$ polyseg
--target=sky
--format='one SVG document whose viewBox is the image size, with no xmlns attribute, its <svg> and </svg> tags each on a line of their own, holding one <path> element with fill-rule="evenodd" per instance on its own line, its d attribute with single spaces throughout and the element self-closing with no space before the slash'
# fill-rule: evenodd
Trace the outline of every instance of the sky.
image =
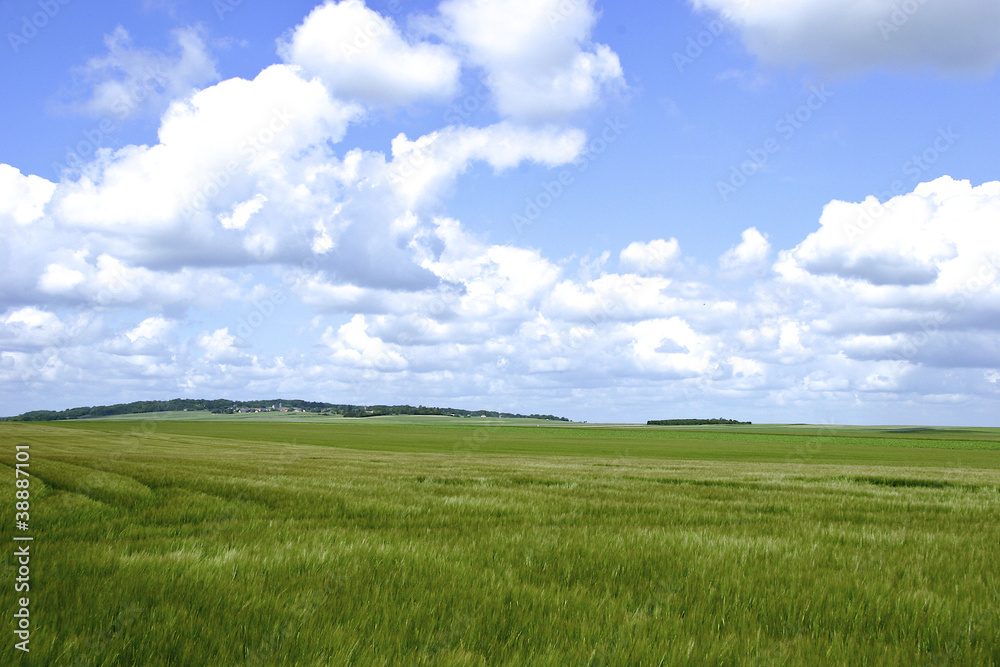
<svg viewBox="0 0 1000 667">
<path fill-rule="evenodd" d="M 1000 425 L 1000 79 L 1000 4 L 993 0 L 680 0 L 665 2 L 562 0 L 343 0 L 339 2 L 0 0 L 0 413 L 171 398 L 292 398 L 354 404 L 405 404 L 552 414 L 594 423 L 720 417 L 767 423 Z"/>
</svg>

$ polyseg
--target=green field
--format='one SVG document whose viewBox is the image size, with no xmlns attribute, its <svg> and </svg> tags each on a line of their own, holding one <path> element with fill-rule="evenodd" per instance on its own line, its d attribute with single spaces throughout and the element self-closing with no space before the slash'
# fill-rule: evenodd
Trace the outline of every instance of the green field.
<svg viewBox="0 0 1000 667">
<path fill-rule="evenodd" d="M 31 654 L 16 652 L 11 631 L 0 650 L 0 664 L 73 665 L 635 665 L 716 664 L 1000 665 L 1000 431 L 995 429 L 833 428 L 763 426 L 724 428 L 589 426 L 444 418 L 330 419 L 312 422 L 287 419 L 119 420 L 0 424 L 0 462 L 3 466 L 4 614 L 13 630 L 14 582 L 15 445 L 27 445 L 30 453 Z"/>
</svg>

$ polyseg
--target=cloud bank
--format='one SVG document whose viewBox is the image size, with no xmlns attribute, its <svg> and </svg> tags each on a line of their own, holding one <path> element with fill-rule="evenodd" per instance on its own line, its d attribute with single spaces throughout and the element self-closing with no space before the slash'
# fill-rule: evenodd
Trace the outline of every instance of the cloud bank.
<svg viewBox="0 0 1000 667">
<path fill-rule="evenodd" d="M 8 411 L 105 401 L 174 395 L 221 396 L 284 395 L 350 402 L 400 402 L 538 409 L 581 419 L 648 419 L 681 405 L 685 413 L 760 419 L 870 421 L 884 415 L 947 422 L 956 406 L 985 423 L 996 403 L 1000 331 L 1000 183 L 939 178 L 891 199 L 828 203 L 807 238 L 791 248 L 773 249 L 764 226 L 747 228 L 723 255 L 708 264 L 682 254 L 683 238 L 622 240 L 616 270 L 601 262 L 548 257 L 535 249 L 480 239 L 443 207 L 462 172 L 479 163 L 499 174 L 528 161 L 552 167 L 573 163 L 585 150 L 588 135 L 573 123 L 574 114 L 598 107 L 622 80 L 617 55 L 589 39 L 597 13 L 583 2 L 567 15 L 555 14 L 564 3 L 450 0 L 418 26 L 400 26 L 353 0 L 320 6 L 279 43 L 281 61 L 250 79 L 230 78 L 175 99 L 163 113 L 156 143 L 102 151 L 78 173 L 54 183 L 0 164 L 0 378 Z M 349 144 L 349 129 L 393 105 L 446 104 L 462 93 L 461 71 L 483 72 L 499 119 L 484 126 L 444 124 L 419 136 L 397 135 L 387 151 Z M 507 26 L 510 43 L 491 39 L 493 24 Z M 546 67 L 533 69 L 521 49 L 527 44 Z"/>
<path fill-rule="evenodd" d="M 766 2 L 752 2 L 745 0 L 690 0 L 695 9 L 711 11 L 737 30 L 748 50 L 767 64 L 789 66 L 807 63 L 827 71 L 843 73 L 879 68 L 907 70 L 929 67 L 943 72 L 985 75 L 992 73 L 1000 62 L 1000 5 L 990 0 L 952 0 L 946 3 L 929 0 L 866 0 L 858 2 L 843 2 L 839 0 L 773 0 Z"/>
</svg>

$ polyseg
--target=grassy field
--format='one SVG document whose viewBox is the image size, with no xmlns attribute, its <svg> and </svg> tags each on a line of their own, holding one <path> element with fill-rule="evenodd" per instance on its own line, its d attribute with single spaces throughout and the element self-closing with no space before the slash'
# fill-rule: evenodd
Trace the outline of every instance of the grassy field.
<svg viewBox="0 0 1000 667">
<path fill-rule="evenodd" d="M 0 664 L 75 665 L 432 665 L 835 664 L 1000 665 L 1000 431 L 987 429 L 864 429 L 761 426 L 735 429 L 486 424 L 475 420 L 330 420 L 326 423 L 231 420 L 195 421 L 95 421 L 0 425 L 5 550 L 3 611 L 9 623 L 15 607 L 13 539 L 15 445 L 28 445 L 31 474 L 31 654 L 21 656 L 10 633 L 0 650 Z"/>
</svg>

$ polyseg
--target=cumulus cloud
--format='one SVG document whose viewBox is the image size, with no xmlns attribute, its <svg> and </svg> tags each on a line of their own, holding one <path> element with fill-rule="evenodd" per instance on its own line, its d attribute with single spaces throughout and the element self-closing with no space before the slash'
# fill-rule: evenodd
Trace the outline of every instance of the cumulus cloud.
<svg viewBox="0 0 1000 667">
<path fill-rule="evenodd" d="M 12 223 L 19 225 L 27 225 L 41 218 L 45 206 L 55 190 L 56 184 L 35 175 L 24 175 L 16 168 L 6 164 L 0 164 L 0 227 Z"/>
<path fill-rule="evenodd" d="M 942 367 L 992 370 L 997 365 L 996 342 L 1000 324 L 996 317 L 1000 304 L 1000 181 L 976 185 L 944 177 L 915 187 L 914 191 L 881 203 L 873 197 L 858 203 L 833 201 L 824 209 L 819 228 L 793 249 L 780 252 L 775 267 L 777 282 L 793 300 L 788 305 L 810 304 L 809 308 L 798 307 L 814 337 L 808 348 L 838 355 L 855 362 L 895 364 L 896 376 L 913 378 L 893 389 L 930 390 L 925 369 Z M 890 389 L 886 381 L 866 379 L 862 387 Z"/>
<path fill-rule="evenodd" d="M 39 279 L 39 289 L 49 294 L 64 294 L 69 292 L 86 280 L 86 277 L 83 272 L 58 264 L 54 263 L 48 265 L 44 273 Z"/>
<path fill-rule="evenodd" d="M 376 369 L 382 371 L 397 371 L 407 367 L 407 362 L 400 353 L 398 346 L 385 343 L 379 337 L 368 334 L 368 326 L 364 315 L 356 315 L 334 333 L 333 328 L 327 328 L 321 340 L 330 347 L 333 362 L 368 369 Z"/>
<path fill-rule="evenodd" d="M 153 146 L 130 146 L 114 152 L 104 151 L 78 181 L 63 183 L 53 202 L 55 216 L 69 226 L 98 231 L 128 226 L 132 232 L 142 235 L 178 230 L 192 216 L 217 209 L 229 209 L 262 181 L 276 190 L 275 199 L 295 187 L 280 179 L 287 171 L 288 157 L 326 140 L 339 142 L 349 121 L 359 113 L 355 107 L 330 99 L 322 85 L 304 80 L 284 65 L 265 69 L 253 80 L 231 79 L 198 92 L 188 100 L 175 102 L 165 114 L 159 132 L 160 142 Z"/>
<path fill-rule="evenodd" d="M 24 307 L 9 313 L 3 318 L 3 332 L 6 344 L 40 346 L 49 345 L 59 342 L 66 332 L 66 327 L 55 314 L 35 307 Z"/>
<path fill-rule="evenodd" d="M 203 352 L 203 359 L 212 363 L 229 364 L 240 364 L 247 361 L 248 357 L 236 347 L 236 337 L 229 333 L 228 327 L 208 332 L 203 332 L 197 336 L 196 342 Z"/>
<path fill-rule="evenodd" d="M 633 242 L 621 251 L 619 260 L 622 270 L 643 274 L 663 273 L 677 267 L 681 254 L 679 243 L 675 237 L 669 240 L 657 239 L 647 243 Z"/>
<path fill-rule="evenodd" d="M 327 276 L 373 288 L 415 289 L 430 286 L 436 278 L 420 266 L 408 244 L 430 224 L 421 211 L 437 206 L 459 175 L 473 162 L 483 161 L 499 172 L 530 160 L 552 167 L 575 159 L 585 147 L 586 134 L 578 129 L 552 125 L 529 128 L 504 121 L 487 127 L 448 127 L 411 139 L 401 134 L 392 141 L 390 155 L 353 148 L 333 150 L 351 123 L 363 118 L 360 106 L 334 98 L 318 80 L 306 80 L 291 66 L 275 64 L 251 80 L 229 79 L 174 103 L 164 115 L 157 144 L 102 151 L 78 180 L 63 180 L 51 193 L 49 224 L 61 231 L 58 236 L 40 232 L 28 245 L 83 247 L 92 257 L 107 256 L 132 267 L 153 269 L 276 263 L 300 267 L 309 264 Z M 78 259 L 43 260 L 35 287 L 44 294 L 65 296 L 90 294 L 81 278 L 95 272 Z M 30 202 L 25 178 L 9 179 L 20 188 L 14 201 Z M 43 182 L 30 181 L 40 197 L 46 194 Z M 20 210 L 41 210 L 23 202 Z"/>
<path fill-rule="evenodd" d="M 32 306 L 28 306 L 8 311 L 5 315 L 0 316 L 0 343 L 4 352 L 17 352 L 17 357 L 23 360 L 27 359 L 25 353 L 34 353 L 35 357 L 32 361 L 36 369 L 42 367 L 53 355 L 52 348 L 65 347 L 81 342 L 88 343 L 95 342 L 93 337 L 100 325 L 99 319 L 90 314 L 80 314 L 67 316 L 63 318 L 50 310 Z"/>
<path fill-rule="evenodd" d="M 432 287 L 441 278 L 421 265 L 425 255 L 412 243 L 433 228 L 428 212 L 437 208 L 466 167 L 479 160 L 502 172 L 528 160 L 554 167 L 579 157 L 587 134 L 566 125 L 522 126 L 508 120 L 485 127 L 447 127 L 413 138 L 397 135 L 388 154 L 339 146 L 350 124 L 364 119 L 364 109 L 321 73 L 313 80 L 306 62 L 268 67 L 251 80 L 233 77 L 189 95 L 180 93 L 161 118 L 157 144 L 100 150 L 91 164 L 81 165 L 79 177 L 54 184 L 7 167 L 0 170 L 0 187 L 10 193 L 4 214 L 27 229 L 6 229 L 5 259 L 14 244 L 25 251 L 4 264 L 0 298 L 112 306 L 152 299 L 150 307 L 182 307 L 178 293 L 199 285 L 186 304 L 197 304 L 206 294 L 231 295 L 237 290 L 230 267 L 277 264 L 314 277 L 293 280 L 335 285 L 323 292 L 343 294 L 352 285 L 366 294 L 388 289 L 418 290 Z M 402 79 L 381 81 L 373 69 L 359 73 L 359 80 L 402 90 L 396 101 L 437 94 L 451 86 L 458 69 L 447 48 L 403 35 L 394 23 L 353 0 L 320 6 L 280 45 L 287 58 L 317 56 L 321 36 L 335 23 L 355 34 L 373 35 L 360 53 L 345 53 L 356 63 Z M 155 55 L 132 47 L 124 30 L 109 37 L 109 58 L 89 63 L 92 70 L 116 69 L 134 73 L 153 62 Z M 448 75 L 428 85 L 398 66 L 397 57 L 421 70 L 425 58 L 438 58 Z M 197 34 L 183 33 L 183 62 L 195 62 Z M 335 77 L 348 74 L 334 61 Z"/>
<path fill-rule="evenodd" d="M 142 340 L 153 341 L 158 341 L 162 340 L 164 336 L 174 328 L 174 323 L 160 316 L 148 317 L 135 327 L 125 333 L 125 336 L 130 342 L 135 343 Z"/>
<path fill-rule="evenodd" d="M 482 242 L 451 218 L 436 218 L 430 226 L 406 219 L 397 226 L 418 232 L 411 247 L 421 267 L 436 279 L 429 286 L 411 292 L 346 284 L 323 272 L 305 274 L 291 288 L 308 307 L 319 313 L 351 314 L 348 323 L 326 327 L 318 340 L 325 354 L 262 359 L 237 348 L 229 328 L 204 331 L 193 340 L 200 354 L 187 359 L 186 381 L 202 387 L 225 378 L 259 382 L 321 377 L 323 369 L 336 368 L 340 381 L 317 385 L 348 394 L 366 386 L 392 386 L 403 398 L 409 390 L 425 396 L 427 385 L 451 387 L 451 396 L 485 396 L 499 390 L 523 397 L 553 397 L 560 388 L 577 387 L 582 399 L 603 387 L 606 396 L 626 378 L 638 385 L 661 386 L 673 401 L 763 401 L 777 409 L 799 410 L 819 395 L 849 411 L 861 395 L 869 407 L 888 401 L 922 403 L 925 393 L 953 397 L 987 396 L 995 390 L 997 323 L 994 315 L 1000 304 L 996 271 L 988 263 L 1000 250 L 994 231 L 1000 186 L 939 179 L 885 204 L 886 215 L 852 239 L 848 232 L 865 212 L 864 204 L 831 203 L 814 233 L 794 248 L 780 252 L 774 274 L 760 275 L 739 295 L 721 293 L 675 265 L 680 254 L 677 239 L 632 244 L 622 259 L 620 272 L 578 277 L 534 250 Z M 896 239 L 896 265 L 921 261 L 920 245 L 953 247 L 933 281 L 880 283 L 880 274 L 857 276 L 843 253 L 888 252 L 880 235 Z M 158 352 L 154 339 L 183 357 L 168 320 L 158 316 L 138 322 L 125 336 L 131 360 Z M 719 260 L 723 268 L 738 272 L 766 265 L 770 246 L 761 231 L 752 228 Z M 45 313 L 14 311 L 11 327 L 44 326 Z M 961 380 L 940 388 L 942 368 Z M 853 208 L 856 216 L 832 215 L 842 204 Z M 892 214 L 899 208 L 907 222 L 897 227 Z"/>
<path fill-rule="evenodd" d="M 514 167 L 523 161 L 533 161 L 550 167 L 570 162 L 582 153 L 586 140 L 586 134 L 579 129 L 550 126 L 542 128 L 529 128 L 505 122 L 483 128 L 449 127 L 423 136 L 411 141 L 402 133 L 392 141 L 392 162 L 390 166 L 389 179 L 403 196 L 409 206 L 415 206 L 423 201 L 435 199 L 471 161 L 484 161 L 498 171 Z"/>
<path fill-rule="evenodd" d="M 912 193 L 897 196 L 882 204 L 873 196 L 860 203 L 833 201 L 824 208 L 819 228 L 793 250 L 782 253 L 780 267 L 786 276 L 799 275 L 800 270 L 818 276 L 835 277 L 845 281 L 860 281 L 873 286 L 935 286 L 953 289 L 998 251 L 1000 240 L 1000 182 L 989 182 L 973 188 L 968 181 L 957 181 L 949 177 L 919 185 Z"/>
<path fill-rule="evenodd" d="M 815 231 L 794 248 L 779 252 L 774 271 L 722 292 L 687 272 L 664 274 L 673 264 L 650 260 L 647 250 L 660 248 L 652 257 L 680 257 L 677 239 L 634 244 L 616 273 L 598 267 L 595 275 L 579 275 L 535 250 L 483 242 L 452 218 L 435 218 L 430 225 L 405 219 L 397 226 L 417 232 L 411 251 L 435 282 L 410 292 L 345 283 L 321 271 L 304 273 L 289 287 L 313 312 L 350 317 L 345 323 L 321 327 L 309 355 L 257 356 L 237 347 L 229 326 L 199 332 L 186 347 L 170 319 L 153 315 L 137 321 L 115 344 L 106 344 L 122 361 L 108 363 L 119 372 L 141 361 L 155 374 L 173 372 L 177 386 L 201 389 L 233 383 L 247 387 L 301 387 L 358 402 L 471 397 L 478 403 L 490 396 L 582 411 L 643 400 L 765 411 L 768 415 L 799 415 L 817 405 L 834 406 L 837 413 L 877 419 L 891 408 L 944 421 L 953 403 L 995 400 L 1000 300 L 998 218 L 1000 183 L 972 184 L 945 178 L 927 183 L 885 204 L 879 216 L 860 203 L 830 202 Z M 72 330 L 50 312 L 32 306 L 7 312 L 1 376 L 12 378 L 56 378 L 74 371 L 71 357 L 15 345 L 42 331 Z M 941 256 L 933 282 L 881 281 L 881 273 L 859 275 L 851 258 L 888 253 L 894 238 L 896 266 Z M 721 267 L 736 271 L 766 265 L 770 245 L 763 233 L 752 227 L 720 260 Z"/>
<path fill-rule="evenodd" d="M 695 9 L 713 11 L 738 29 L 747 49 L 767 64 L 794 66 L 805 62 L 832 72 L 849 72 L 881 67 L 897 70 L 930 67 L 946 72 L 990 74 L 1000 62 L 1000 5 L 989 0 L 953 0 L 949 2 L 878 0 L 846 3 L 836 0 L 749 2 L 745 0 L 690 0 Z"/>
<path fill-rule="evenodd" d="M 771 246 L 766 236 L 754 227 L 750 227 L 742 233 L 741 242 L 724 253 L 719 259 L 720 268 L 725 277 L 736 277 L 759 276 L 767 271 Z"/>
<path fill-rule="evenodd" d="M 286 62 L 302 67 L 306 74 L 319 77 L 334 95 L 372 105 L 389 105 L 404 104 L 424 99 L 446 99 L 457 91 L 460 62 L 445 45 L 406 40 L 393 21 L 366 7 L 362 0 L 344 0 L 340 2 L 328 2 L 313 10 L 288 38 L 280 43 L 279 52 Z"/>
<path fill-rule="evenodd" d="M 467 52 L 469 61 L 483 70 L 500 114 L 517 119 L 535 121 L 562 118 L 595 104 L 606 91 L 624 88 L 623 72 L 617 55 L 606 45 L 592 43 L 589 37 L 598 16 L 590 0 L 567 2 L 563 0 L 446 0 L 439 7 L 447 38 Z"/>
<path fill-rule="evenodd" d="M 238 297 L 240 289 L 234 280 L 213 270 L 188 267 L 173 271 L 156 271 L 143 267 L 130 265 L 108 254 L 101 254 L 91 262 L 84 251 L 71 254 L 60 254 L 62 263 L 50 263 L 38 280 L 37 289 L 39 298 L 52 297 L 59 303 L 87 303 L 96 306 L 142 305 L 146 307 L 175 308 L 196 304 L 209 305 Z"/>
</svg>

